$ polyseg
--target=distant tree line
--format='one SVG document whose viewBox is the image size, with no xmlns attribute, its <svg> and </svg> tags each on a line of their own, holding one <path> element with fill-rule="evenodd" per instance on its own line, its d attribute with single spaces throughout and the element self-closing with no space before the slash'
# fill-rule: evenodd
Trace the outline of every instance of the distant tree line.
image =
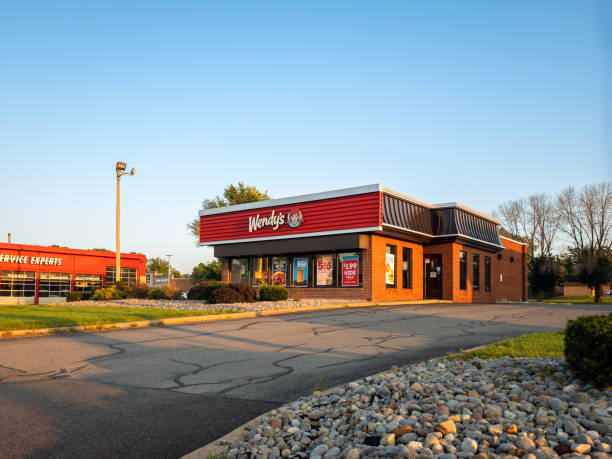
<svg viewBox="0 0 612 459">
<path fill-rule="evenodd" d="M 586 186 L 578 190 L 573 187 L 568 187 L 556 195 L 542 193 L 506 202 L 500 205 L 495 214 L 502 221 L 502 234 L 527 244 L 529 291 L 540 298 L 551 295 L 556 285 L 562 280 L 579 280 L 595 291 L 595 302 L 600 302 L 602 287 L 612 280 L 612 181 Z"/>
</svg>

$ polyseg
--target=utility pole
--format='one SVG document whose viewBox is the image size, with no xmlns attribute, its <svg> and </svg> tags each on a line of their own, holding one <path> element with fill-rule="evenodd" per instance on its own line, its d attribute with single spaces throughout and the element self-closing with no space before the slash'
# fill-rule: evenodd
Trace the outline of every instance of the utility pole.
<svg viewBox="0 0 612 459">
<path fill-rule="evenodd" d="M 125 172 L 126 168 L 126 163 L 122 162 L 116 162 L 117 184 L 116 214 L 116 259 L 115 282 L 120 281 L 120 217 L 120 179 L 122 175 L 129 175 L 133 176 L 137 169 L 132 168 L 130 172 Z"/>
<path fill-rule="evenodd" d="M 172 255 L 168 254 L 169 255 L 166 255 L 168 259 L 168 286 L 170 286 L 171 280 L 171 273 L 172 273 L 171 269 L 171 265 L 170 260 Z"/>
</svg>

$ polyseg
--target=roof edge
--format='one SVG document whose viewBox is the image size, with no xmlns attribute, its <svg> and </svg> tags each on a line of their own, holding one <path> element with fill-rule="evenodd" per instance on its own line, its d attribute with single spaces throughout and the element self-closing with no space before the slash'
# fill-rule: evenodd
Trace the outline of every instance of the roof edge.
<svg viewBox="0 0 612 459">
<path fill-rule="evenodd" d="M 430 209 L 457 208 L 473 214 L 487 220 L 499 225 L 501 224 L 500 220 L 457 202 L 453 202 L 437 204 L 431 204 L 417 199 L 386 187 L 382 187 L 383 192 L 385 193 Z"/>
<path fill-rule="evenodd" d="M 322 192 L 295 196 L 291 197 L 268 200 L 215 208 L 207 209 L 200 209 L 199 216 L 211 215 L 263 208 L 313 201 L 335 198 L 374 192 L 380 192 L 383 188 L 381 184 L 372 184 L 368 185 L 340 189 Z"/>
<path fill-rule="evenodd" d="M 102 255 L 109 256 L 111 253 L 114 258 L 116 251 L 104 251 L 84 249 L 77 249 L 66 247 L 55 247 L 15 243 L 8 243 L 0 242 L 0 249 L 11 250 L 22 250 L 55 253 L 60 253 L 68 255 Z M 128 253 L 120 252 L 121 258 L 127 258 L 134 257 L 132 258 L 144 257 L 146 260 L 146 255 L 139 253 Z"/>
</svg>

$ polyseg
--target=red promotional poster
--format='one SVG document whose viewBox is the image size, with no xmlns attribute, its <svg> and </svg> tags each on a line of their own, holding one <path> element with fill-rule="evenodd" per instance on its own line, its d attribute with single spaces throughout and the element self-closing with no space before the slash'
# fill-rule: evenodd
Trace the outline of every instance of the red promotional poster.
<svg viewBox="0 0 612 459">
<path fill-rule="evenodd" d="M 347 256 L 342 259 L 342 286 L 359 286 L 359 256 Z"/>
</svg>

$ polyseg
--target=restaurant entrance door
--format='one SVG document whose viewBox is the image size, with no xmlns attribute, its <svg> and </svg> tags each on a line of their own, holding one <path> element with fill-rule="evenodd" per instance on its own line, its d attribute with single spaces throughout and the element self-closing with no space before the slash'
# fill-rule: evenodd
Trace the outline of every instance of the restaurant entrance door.
<svg viewBox="0 0 612 459">
<path fill-rule="evenodd" d="M 424 283 L 424 299 L 442 299 L 442 254 L 428 254 L 424 256 L 424 272 L 425 276 Z"/>
</svg>

